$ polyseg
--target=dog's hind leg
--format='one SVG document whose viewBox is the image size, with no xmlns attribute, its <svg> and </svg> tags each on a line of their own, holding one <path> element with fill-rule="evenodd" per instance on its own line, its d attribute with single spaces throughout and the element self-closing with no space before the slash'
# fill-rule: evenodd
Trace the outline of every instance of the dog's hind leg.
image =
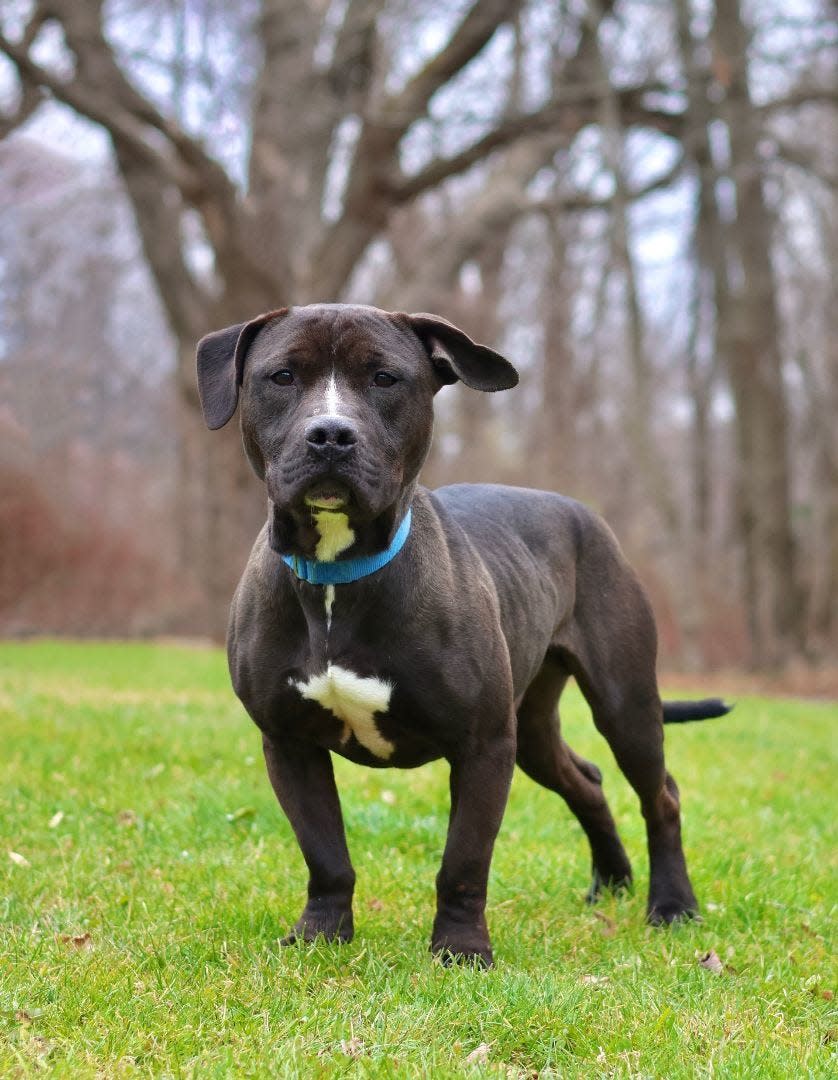
<svg viewBox="0 0 838 1080">
<path fill-rule="evenodd" d="M 604 583 L 600 594 L 594 593 L 594 600 L 577 607 L 575 626 L 568 634 L 561 655 L 577 680 L 591 708 L 597 728 L 607 740 L 624 775 L 637 793 L 646 825 L 650 868 L 650 879 L 647 915 L 651 923 L 667 923 L 696 914 L 698 906 L 688 875 L 681 837 L 679 792 L 674 780 L 664 766 L 662 710 L 655 672 L 656 635 L 651 610 L 640 585 L 629 572 L 610 584 L 602 567 Z M 611 600 L 600 601 L 600 595 Z"/>
<path fill-rule="evenodd" d="M 593 874 L 588 900 L 594 901 L 603 887 L 616 888 L 628 885 L 631 880 L 631 866 L 619 837 L 602 789 L 601 774 L 596 766 L 575 754 L 562 739 L 557 708 L 558 700 L 568 676 L 558 659 L 548 656 L 538 674 L 526 691 L 518 709 L 517 763 L 525 773 L 538 783 L 562 796 L 583 827 L 591 846 Z"/>
</svg>

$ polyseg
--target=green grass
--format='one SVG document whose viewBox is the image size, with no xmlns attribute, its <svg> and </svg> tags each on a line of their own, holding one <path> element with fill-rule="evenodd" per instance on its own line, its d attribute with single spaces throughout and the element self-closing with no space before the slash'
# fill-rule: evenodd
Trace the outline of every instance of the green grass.
<svg viewBox="0 0 838 1080">
<path fill-rule="evenodd" d="M 834 1010 L 835 808 L 834 705 L 746 698 L 728 719 L 668 730 L 668 759 L 683 793 L 686 848 L 705 921 L 668 930 L 651 930 L 643 922 L 647 870 L 641 816 L 576 692 L 568 693 L 562 713 L 570 745 L 605 768 L 606 788 L 636 869 L 637 893 L 585 908 L 588 859 L 581 831 L 559 799 L 517 775 L 494 859 L 488 914 L 497 964 L 491 972 L 443 968 L 427 955 L 436 872 L 447 818 L 447 775 L 441 764 L 412 772 L 366 770 L 338 761 L 337 769 L 358 880 L 355 941 L 350 945 L 279 948 L 276 940 L 300 912 L 305 884 L 303 863 L 267 782 L 256 731 L 233 697 L 221 653 L 164 646 L 43 643 L 0 645 L 0 1076 L 301 1076 L 827 1077 L 837 1075 L 838 1023 Z M 713 949 L 726 966 L 718 975 L 700 966 L 697 958 Z"/>
</svg>

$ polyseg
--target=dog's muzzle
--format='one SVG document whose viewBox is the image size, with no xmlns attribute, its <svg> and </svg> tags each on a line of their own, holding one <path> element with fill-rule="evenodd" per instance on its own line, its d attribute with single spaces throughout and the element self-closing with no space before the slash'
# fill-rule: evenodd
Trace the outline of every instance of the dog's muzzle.
<svg viewBox="0 0 838 1080">
<path fill-rule="evenodd" d="M 353 454 L 358 440 L 358 432 L 354 425 L 344 417 L 315 417 L 307 423 L 305 430 L 305 439 L 309 452 L 320 458 L 331 461 L 336 461 L 348 458 Z"/>
</svg>

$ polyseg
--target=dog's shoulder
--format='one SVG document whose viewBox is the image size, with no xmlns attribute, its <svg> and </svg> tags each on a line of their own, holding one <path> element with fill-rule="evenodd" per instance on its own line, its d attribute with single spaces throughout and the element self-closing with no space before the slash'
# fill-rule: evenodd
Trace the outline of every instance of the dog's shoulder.
<svg viewBox="0 0 838 1080">
<path fill-rule="evenodd" d="M 573 499 L 554 492 L 496 484 L 454 484 L 432 491 L 432 496 L 443 517 L 453 519 L 478 543 L 485 541 L 494 546 L 502 542 L 505 535 L 513 536 L 540 549 L 544 543 L 565 547 L 582 541 L 588 529 L 596 527 L 597 515 L 582 504 Z"/>
</svg>

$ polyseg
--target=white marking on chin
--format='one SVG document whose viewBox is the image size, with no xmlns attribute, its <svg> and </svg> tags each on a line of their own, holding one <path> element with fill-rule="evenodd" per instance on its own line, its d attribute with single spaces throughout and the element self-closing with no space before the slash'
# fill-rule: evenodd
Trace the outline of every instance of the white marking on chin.
<svg viewBox="0 0 838 1080">
<path fill-rule="evenodd" d="M 344 513 L 337 512 L 323 509 L 314 513 L 314 519 L 320 538 L 315 548 L 315 555 L 318 560 L 327 562 L 334 561 L 338 555 L 350 547 L 355 542 L 355 532 L 349 525 L 348 516 Z"/>
<path fill-rule="evenodd" d="M 395 749 L 394 744 L 380 734 L 374 719 L 375 713 L 387 713 L 392 692 L 392 684 L 373 677 L 361 677 L 350 670 L 328 663 L 325 672 L 311 677 L 306 681 L 290 680 L 291 684 L 298 690 L 303 698 L 317 702 L 343 722 L 344 728 L 342 743 L 346 743 L 351 735 L 375 756 L 384 760 L 390 759 Z"/>
</svg>

